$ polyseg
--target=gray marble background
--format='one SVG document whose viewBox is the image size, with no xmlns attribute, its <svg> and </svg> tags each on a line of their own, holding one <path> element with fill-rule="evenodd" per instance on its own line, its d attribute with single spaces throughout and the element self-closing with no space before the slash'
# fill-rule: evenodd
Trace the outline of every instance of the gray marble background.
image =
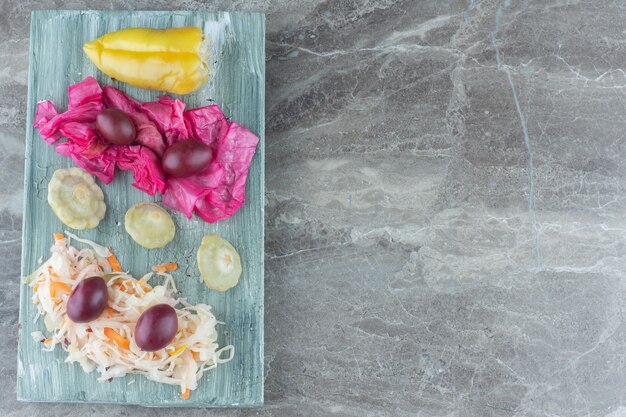
<svg viewBox="0 0 626 417">
<path fill-rule="evenodd" d="M 4 276 L 0 280 L 0 368 L 2 416 L 193 416 L 606 416 L 626 416 L 626 328 L 625 324 L 626 176 L 626 6 L 623 1 L 252 0 L 224 1 L 0 1 L 0 257 Z M 17 404 L 15 390 L 23 166 L 26 107 L 29 14 L 33 8 L 251 10 L 267 13 L 266 406 L 256 410 L 142 410 L 135 407 Z"/>
</svg>

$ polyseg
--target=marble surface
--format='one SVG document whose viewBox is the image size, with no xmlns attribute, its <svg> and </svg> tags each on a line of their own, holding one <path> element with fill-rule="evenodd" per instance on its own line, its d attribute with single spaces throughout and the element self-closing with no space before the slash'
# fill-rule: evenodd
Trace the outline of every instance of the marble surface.
<svg viewBox="0 0 626 417">
<path fill-rule="evenodd" d="M 625 246 L 626 242 L 626 121 L 625 112 L 626 6 L 623 1 L 449 1 L 385 0 L 91 1 L 2 1 L 0 5 L 0 254 L 5 278 L 0 280 L 0 375 L 5 384 L 0 397 L 2 416 L 175 416 L 181 411 L 130 407 L 24 404 L 15 401 L 17 303 L 20 253 L 29 12 L 34 8 L 108 8 L 256 10 L 267 13 L 266 406 L 252 410 L 191 410 L 184 415 L 289 417 L 294 416 L 626 416 Z"/>
</svg>

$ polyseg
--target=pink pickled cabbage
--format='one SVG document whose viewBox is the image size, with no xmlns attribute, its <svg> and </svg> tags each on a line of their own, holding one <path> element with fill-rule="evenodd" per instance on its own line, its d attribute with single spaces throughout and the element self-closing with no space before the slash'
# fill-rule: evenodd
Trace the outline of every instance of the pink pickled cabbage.
<svg viewBox="0 0 626 417">
<path fill-rule="evenodd" d="M 98 83 L 93 77 L 89 77 L 79 83 L 68 87 L 68 110 L 72 110 L 88 103 L 95 103 L 101 106 L 102 104 L 102 94 L 103 92 Z"/>
<path fill-rule="evenodd" d="M 84 149 L 69 140 L 56 146 L 56 150 L 59 154 L 73 159 L 75 163 L 86 171 L 94 175 L 104 183 L 108 184 L 113 181 L 117 159 L 117 148 L 109 146 L 104 152 L 92 157 L 88 157 L 83 154 Z"/>
<path fill-rule="evenodd" d="M 215 105 L 185 111 L 185 102 L 166 96 L 159 97 L 158 101 L 142 103 L 113 87 L 107 86 L 102 89 L 94 78 L 90 77 L 68 88 L 68 111 L 59 114 L 50 101 L 42 101 L 37 104 L 34 120 L 34 126 L 48 144 L 56 146 L 57 153 L 72 158 L 75 163 L 107 184 L 113 180 L 116 168 L 133 171 L 133 186 L 151 195 L 160 192 L 164 197 L 164 204 L 183 213 L 190 218 L 194 212 L 205 221 L 212 222 L 231 217 L 244 203 L 247 175 L 259 138 L 248 130 L 234 122 L 229 123 L 219 107 Z M 201 172 L 185 178 L 167 177 L 162 168 L 160 159 L 167 148 L 180 140 L 199 140 L 211 147 L 214 157 L 208 167 Z M 136 145 L 112 145 L 100 138 L 95 127 L 96 116 L 103 108 L 115 108 L 125 112 L 134 123 L 137 131 Z M 64 137 L 66 142 L 57 142 Z"/>
<path fill-rule="evenodd" d="M 113 87 L 105 86 L 103 90 L 103 101 L 107 108 L 115 108 L 124 112 L 131 118 L 135 125 L 137 133 L 137 142 L 149 148 L 160 157 L 166 149 L 166 144 L 160 132 L 152 121 L 149 120 L 147 115 L 141 112 L 141 103 L 130 97 Z"/>
<path fill-rule="evenodd" d="M 153 196 L 157 191 L 163 194 L 165 191 L 165 175 L 161 167 L 160 159 L 149 148 L 139 145 L 124 146 L 124 150 L 119 152 L 117 160 L 117 165 L 120 169 L 133 171 L 134 187 Z"/>
<path fill-rule="evenodd" d="M 38 103 L 34 117 L 34 127 L 40 131 L 49 124 L 52 119 L 58 115 L 57 111 L 53 104 L 49 100 L 45 100 Z M 47 144 L 54 144 L 63 136 L 58 131 L 52 134 L 41 134 Z"/>
<path fill-rule="evenodd" d="M 259 139 L 256 135 L 234 122 L 229 124 L 218 106 L 213 105 L 184 112 L 185 124 L 192 137 L 196 137 L 214 150 L 214 157 L 207 170 L 186 178 L 177 178 L 171 177 L 167 179 L 167 189 L 164 195 L 164 204 L 183 213 L 190 219 L 193 211 L 206 222 L 214 222 L 221 219 L 231 217 L 236 210 L 243 205 L 245 198 L 245 186 L 248 170 Z"/>
<path fill-rule="evenodd" d="M 143 111 L 148 117 L 157 127 L 159 131 L 164 133 L 168 147 L 179 140 L 188 139 L 188 134 L 183 116 L 185 105 L 183 101 L 177 99 L 173 99 L 168 96 L 161 96 L 157 102 L 149 102 L 143 103 L 141 107 Z"/>
</svg>

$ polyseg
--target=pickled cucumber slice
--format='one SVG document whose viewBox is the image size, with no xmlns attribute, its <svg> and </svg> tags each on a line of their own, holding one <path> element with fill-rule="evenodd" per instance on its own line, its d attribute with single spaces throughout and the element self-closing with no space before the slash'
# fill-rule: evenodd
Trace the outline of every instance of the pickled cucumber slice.
<svg viewBox="0 0 626 417">
<path fill-rule="evenodd" d="M 48 202 L 56 216 L 66 225 L 72 228 L 80 230 L 90 228 L 95 228 L 104 217 L 106 210 L 106 206 L 104 202 L 104 194 L 91 175 L 79 168 L 56 169 L 48 185 Z"/>
<path fill-rule="evenodd" d="M 153 203 L 142 202 L 136 204 L 129 208 L 125 215 L 125 229 L 134 241 L 145 248 L 161 248 L 167 245 L 173 240 L 175 233 L 175 225 L 171 217 L 167 211 L 158 205 Z"/>
<path fill-rule="evenodd" d="M 218 291 L 225 291 L 237 285 L 239 279 L 242 271 L 240 256 L 234 247 L 227 241 L 216 234 L 209 234 L 204 237 L 198 250 L 197 257 L 198 266 L 202 277 L 207 287 L 210 289 Z"/>
</svg>

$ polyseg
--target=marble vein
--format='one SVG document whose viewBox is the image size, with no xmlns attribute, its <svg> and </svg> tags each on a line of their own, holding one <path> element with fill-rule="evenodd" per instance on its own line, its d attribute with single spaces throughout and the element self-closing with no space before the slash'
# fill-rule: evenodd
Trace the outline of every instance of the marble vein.
<svg viewBox="0 0 626 417">
<path fill-rule="evenodd" d="M 504 0 L 503 6 L 498 8 L 495 15 L 495 28 L 491 35 L 491 41 L 496 54 L 496 64 L 506 72 L 508 82 L 510 86 L 513 99 L 522 129 L 524 141 L 528 154 L 528 170 L 529 184 L 528 207 L 529 213 L 531 217 L 535 244 L 535 272 L 541 271 L 542 267 L 542 258 L 539 228 L 535 206 L 535 187 L 533 159 L 531 143 L 526 122 L 526 118 L 520 104 L 517 91 L 508 67 L 502 62 L 500 49 L 497 40 L 497 35 L 500 28 L 500 19 L 502 18 L 504 11 L 510 4 L 509 0 Z"/>
</svg>

